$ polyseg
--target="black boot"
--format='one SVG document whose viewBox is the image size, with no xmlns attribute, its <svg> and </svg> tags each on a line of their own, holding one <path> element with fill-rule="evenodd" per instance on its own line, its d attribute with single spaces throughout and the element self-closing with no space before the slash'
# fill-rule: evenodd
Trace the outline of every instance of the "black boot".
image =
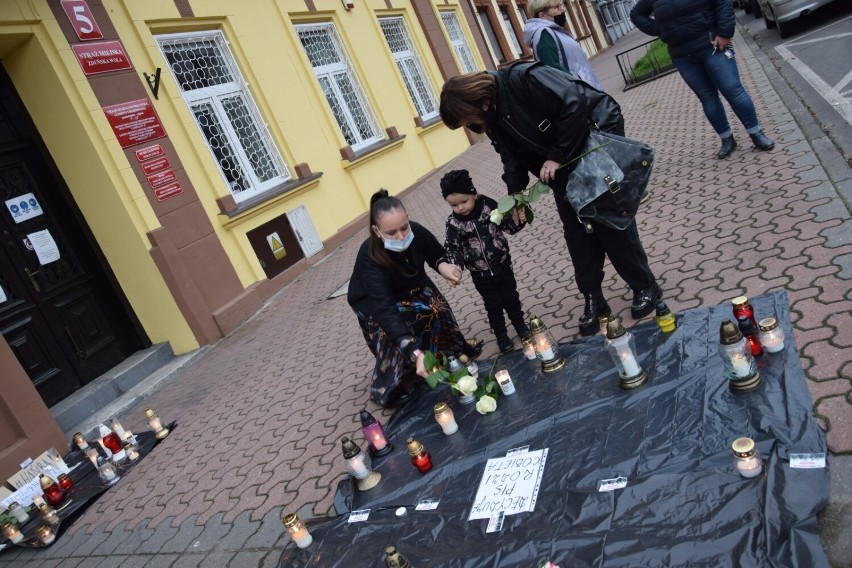
<svg viewBox="0 0 852 568">
<path fill-rule="evenodd" d="M 501 353 L 505 353 L 515 348 L 514 342 L 506 335 L 505 334 L 497 336 L 497 341 L 498 347 Z"/>
<path fill-rule="evenodd" d="M 721 147 L 717 154 L 717 158 L 722 159 L 729 157 L 737 146 L 736 140 L 734 139 L 733 135 L 729 135 L 729 136 L 721 139 Z"/>
<path fill-rule="evenodd" d="M 528 326 L 525 321 L 521 321 L 517 323 L 513 322 L 513 326 L 519 337 L 521 338 L 530 337 L 530 331 Z"/>
<path fill-rule="evenodd" d="M 579 329 L 582 336 L 590 336 L 596 334 L 600 329 L 600 318 L 611 316 L 611 311 L 609 305 L 601 294 L 588 293 L 584 294 L 585 302 L 584 312 L 579 320 Z"/>
<path fill-rule="evenodd" d="M 766 151 L 771 150 L 775 146 L 774 142 L 765 135 L 762 130 L 761 130 L 753 134 L 749 134 L 756 148 L 762 151 Z"/>
<path fill-rule="evenodd" d="M 662 298 L 662 291 L 656 282 L 651 287 L 634 292 L 633 302 L 631 308 L 631 315 L 633 319 L 640 319 L 646 316 L 655 310 L 655 306 Z"/>
</svg>

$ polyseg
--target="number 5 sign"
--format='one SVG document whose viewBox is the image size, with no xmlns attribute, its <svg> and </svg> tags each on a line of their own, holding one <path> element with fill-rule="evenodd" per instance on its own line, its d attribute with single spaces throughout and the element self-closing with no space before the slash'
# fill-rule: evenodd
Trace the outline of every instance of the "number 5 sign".
<svg viewBox="0 0 852 568">
<path fill-rule="evenodd" d="M 61 0 L 61 5 L 72 25 L 76 34 L 81 41 L 94 40 L 104 38 L 85 0 Z"/>
</svg>

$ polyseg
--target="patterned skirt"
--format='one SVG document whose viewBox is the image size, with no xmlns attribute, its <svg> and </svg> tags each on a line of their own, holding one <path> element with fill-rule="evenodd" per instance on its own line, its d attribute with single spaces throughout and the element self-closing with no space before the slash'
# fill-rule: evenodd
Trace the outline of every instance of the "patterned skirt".
<svg viewBox="0 0 852 568">
<path fill-rule="evenodd" d="M 397 308 L 412 336 L 417 337 L 422 349 L 449 355 L 465 354 L 472 356 L 478 351 L 468 343 L 461 332 L 449 304 L 440 292 L 429 287 L 413 289 L 407 298 L 397 302 Z M 400 350 L 396 342 L 386 334 L 376 322 L 361 312 L 355 310 L 363 334 L 369 348 L 377 358 L 370 391 L 372 399 L 381 406 L 390 406 L 411 390 L 418 379 L 414 363 Z"/>
</svg>

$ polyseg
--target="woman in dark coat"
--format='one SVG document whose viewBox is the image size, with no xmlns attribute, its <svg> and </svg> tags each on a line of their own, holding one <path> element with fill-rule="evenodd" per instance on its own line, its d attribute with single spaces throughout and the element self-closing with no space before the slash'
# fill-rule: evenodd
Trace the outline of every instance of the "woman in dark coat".
<svg viewBox="0 0 852 568">
<path fill-rule="evenodd" d="M 474 132 L 487 134 L 503 163 L 503 179 L 511 195 L 527 188 L 530 172 L 554 188 L 555 201 L 574 268 L 577 285 L 585 300 L 585 307 L 578 326 L 582 335 L 592 335 L 600 330 L 599 318 L 610 314 L 610 308 L 602 293 L 603 267 L 606 256 L 634 292 L 630 315 L 638 320 L 652 312 L 663 295 L 650 268 L 634 221 L 624 230 L 618 230 L 595 221 L 581 222 L 565 196 L 570 167 L 558 168 L 563 164 L 579 156 L 584 146 L 592 122 L 605 131 L 623 135 L 623 120 L 617 103 L 608 95 L 543 64 L 523 62 L 511 65 L 501 70 L 466 74 L 450 78 L 442 89 L 440 111 L 443 121 L 451 128 L 467 127 Z"/>
<path fill-rule="evenodd" d="M 446 300 L 425 272 L 424 264 L 428 264 L 454 286 L 459 282 L 462 270 L 447 261 L 443 246 L 425 227 L 410 221 L 403 204 L 382 189 L 372 196 L 370 210 L 370 236 L 359 249 L 348 290 L 348 301 L 356 315 L 369 348 L 376 358 L 371 388 L 371 398 L 382 406 L 392 406 L 401 403 L 411 394 L 418 375 L 425 378 L 428 374 L 423 363 L 423 349 L 450 355 L 464 354 L 474 358 L 481 350 L 481 345 L 466 341 Z"/>
<path fill-rule="evenodd" d="M 734 11 L 730 0 L 638 0 L 631 11 L 630 17 L 635 26 L 650 36 L 658 36 L 666 43 L 673 62 L 681 76 L 701 102 L 705 115 L 722 141 L 716 157 L 723 159 L 731 155 L 737 145 L 719 95 L 723 95 L 759 150 L 771 150 L 775 143 L 764 134 L 758 121 L 753 101 L 741 83 L 731 40 L 735 29 Z"/>
</svg>

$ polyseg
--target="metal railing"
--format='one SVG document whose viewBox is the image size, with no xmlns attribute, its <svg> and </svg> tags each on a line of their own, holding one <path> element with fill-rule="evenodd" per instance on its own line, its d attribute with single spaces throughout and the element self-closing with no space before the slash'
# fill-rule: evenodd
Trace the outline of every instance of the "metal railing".
<svg viewBox="0 0 852 568">
<path fill-rule="evenodd" d="M 673 72 L 676 70 L 670 60 L 663 62 L 653 55 L 650 50 L 650 45 L 658 40 L 653 40 L 617 54 L 616 56 L 620 71 L 625 82 L 624 91 L 625 91 Z M 634 71 L 637 62 L 647 55 L 650 66 L 649 70 L 638 75 Z"/>
</svg>

